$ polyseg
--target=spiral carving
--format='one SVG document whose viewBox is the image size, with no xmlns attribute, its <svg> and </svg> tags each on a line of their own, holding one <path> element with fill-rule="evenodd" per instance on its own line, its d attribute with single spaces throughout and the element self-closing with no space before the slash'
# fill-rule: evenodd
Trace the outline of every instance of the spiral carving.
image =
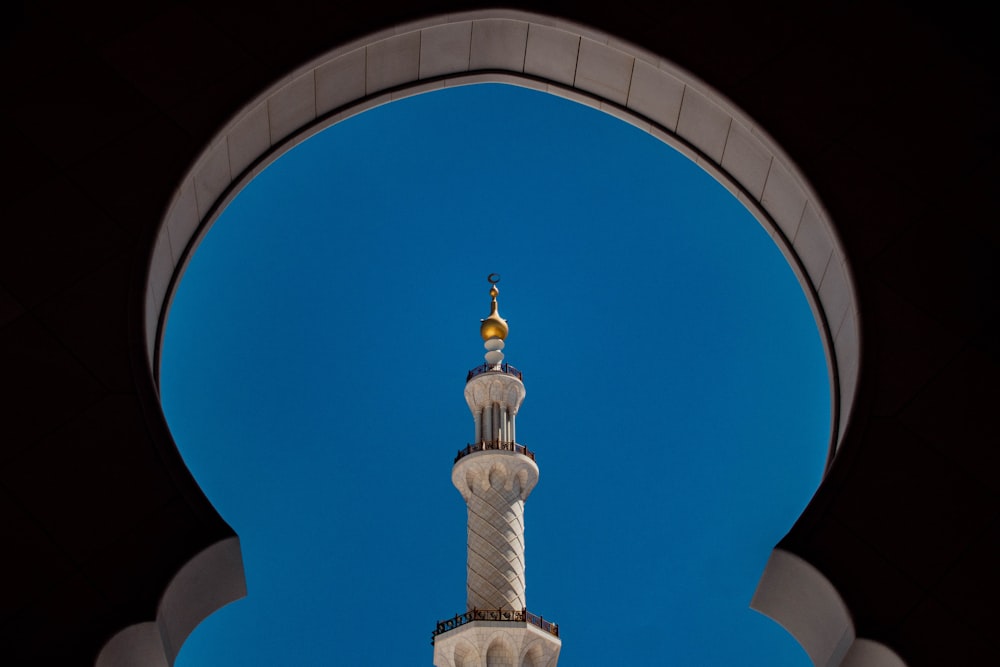
<svg viewBox="0 0 1000 667">
<path fill-rule="evenodd" d="M 525 587 L 524 502 L 537 480 L 537 466 L 522 453 L 485 451 L 467 456 L 457 463 L 453 472 L 453 480 L 466 500 L 468 513 L 467 609 L 502 609 L 521 610 L 526 607 Z"/>
<path fill-rule="evenodd" d="M 468 608 L 491 609 L 523 609 L 526 605 L 525 598 L 523 520 L 523 503 L 518 494 L 490 484 L 487 489 L 476 488 L 468 503 L 468 559 L 467 564 Z"/>
</svg>

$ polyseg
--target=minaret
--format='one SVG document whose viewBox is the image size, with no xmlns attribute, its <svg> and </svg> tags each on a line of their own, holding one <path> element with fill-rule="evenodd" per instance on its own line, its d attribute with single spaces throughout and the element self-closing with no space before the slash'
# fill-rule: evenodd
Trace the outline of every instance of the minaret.
<svg viewBox="0 0 1000 667">
<path fill-rule="evenodd" d="M 486 350 L 485 363 L 469 371 L 464 394 L 474 420 L 474 441 L 457 453 L 451 479 L 468 506 L 467 579 L 467 612 L 439 622 L 433 636 L 435 667 L 556 667 L 561 646 L 557 625 L 527 611 L 525 592 L 524 528 L 524 502 L 537 482 L 539 473 L 534 454 L 516 441 L 515 419 L 526 392 L 520 371 L 503 362 L 504 341 L 509 330 L 506 321 L 499 316 L 497 303 L 499 274 L 490 274 L 491 313 L 481 324 L 480 331 Z"/>
</svg>

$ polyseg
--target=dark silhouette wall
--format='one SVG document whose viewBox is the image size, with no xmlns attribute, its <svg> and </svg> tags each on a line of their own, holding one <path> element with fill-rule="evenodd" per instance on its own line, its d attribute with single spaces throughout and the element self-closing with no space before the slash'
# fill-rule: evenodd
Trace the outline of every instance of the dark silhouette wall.
<svg viewBox="0 0 1000 667">
<path fill-rule="evenodd" d="M 220 127 L 245 103 L 295 66 L 352 39 L 421 16 L 490 5 L 454 0 L 426 4 L 288 1 L 260 10 L 243 3 L 212 0 L 195 3 L 35 3 L 8 10 L 2 30 L 2 132 L 6 151 L 0 263 L 0 510 L 5 534 L 0 629 L 6 665 L 91 665 L 107 639 L 126 626 L 153 619 L 167 583 L 198 551 L 233 534 L 192 481 L 172 442 L 145 357 L 143 303 L 148 257 L 166 206 L 183 175 Z M 891 646 L 910 666 L 991 664 L 1000 588 L 1000 487 L 995 480 L 1000 458 L 993 427 L 997 378 L 998 115 L 995 22 L 953 4 L 923 11 L 892 2 L 757 7 L 756 3 L 644 3 L 627 0 L 612 3 L 522 2 L 515 6 L 593 26 L 670 59 L 721 91 L 773 136 L 811 181 L 835 223 L 853 269 L 861 311 L 862 358 L 857 405 L 832 468 L 812 502 L 779 546 L 816 566 L 837 588 L 850 609 L 858 634 Z"/>
</svg>

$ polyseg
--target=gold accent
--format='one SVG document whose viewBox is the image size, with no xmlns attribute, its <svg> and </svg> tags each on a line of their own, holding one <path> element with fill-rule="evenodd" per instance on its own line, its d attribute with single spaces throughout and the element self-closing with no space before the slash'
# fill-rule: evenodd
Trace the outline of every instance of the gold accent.
<svg viewBox="0 0 1000 667">
<path fill-rule="evenodd" d="M 494 281 L 491 280 L 491 284 L 490 295 L 492 298 L 490 315 L 485 319 L 481 320 L 480 332 L 484 341 L 494 338 L 505 339 L 508 333 L 508 327 L 506 320 L 499 316 L 498 309 L 497 297 L 499 293 Z M 496 274 L 491 274 L 491 277 Z"/>
</svg>

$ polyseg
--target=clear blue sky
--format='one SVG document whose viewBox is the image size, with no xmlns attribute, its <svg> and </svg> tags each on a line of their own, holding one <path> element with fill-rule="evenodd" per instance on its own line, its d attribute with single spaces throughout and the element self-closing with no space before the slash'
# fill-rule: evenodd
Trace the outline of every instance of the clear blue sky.
<svg viewBox="0 0 1000 667">
<path fill-rule="evenodd" d="M 615 118 L 559 98 L 509 86 L 479 85 L 426 94 L 373 109 L 332 127 L 289 152 L 253 181 L 225 211 L 197 251 L 175 296 L 164 341 L 161 387 L 165 412 L 181 453 L 213 503 L 241 537 L 250 596 L 210 616 L 189 638 L 176 664 L 181 667 L 271 665 L 432 665 L 430 637 L 436 621 L 465 610 L 465 504 L 449 481 L 453 456 L 472 438 L 473 421 L 462 395 L 467 370 L 483 362 L 478 322 L 489 313 L 487 273 L 500 272 L 500 312 L 510 323 L 506 359 L 524 372 L 527 396 L 518 417 L 518 440 L 537 453 L 541 480 L 525 506 L 528 609 L 560 623 L 563 667 L 626 665 L 806 667 L 810 661 L 790 635 L 747 607 L 770 551 L 803 509 L 820 480 L 829 433 L 829 382 L 820 339 L 801 287 L 765 231 L 722 186 L 667 146 Z"/>
</svg>

